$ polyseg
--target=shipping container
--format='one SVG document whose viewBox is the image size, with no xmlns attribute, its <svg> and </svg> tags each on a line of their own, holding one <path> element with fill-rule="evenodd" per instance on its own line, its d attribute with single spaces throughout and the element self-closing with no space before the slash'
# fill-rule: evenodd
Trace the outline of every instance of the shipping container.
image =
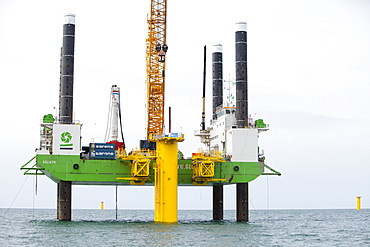
<svg viewBox="0 0 370 247">
<path fill-rule="evenodd" d="M 143 149 L 156 150 L 156 142 L 152 142 L 148 140 L 140 140 L 140 148 Z"/>
<path fill-rule="evenodd" d="M 94 150 L 103 149 L 109 149 L 113 150 L 115 147 L 116 146 L 112 143 L 90 143 L 90 149 Z"/>
<path fill-rule="evenodd" d="M 89 154 L 89 158 L 92 159 L 115 159 L 115 150 L 103 149 L 97 149 L 93 150 L 90 150 Z"/>
</svg>

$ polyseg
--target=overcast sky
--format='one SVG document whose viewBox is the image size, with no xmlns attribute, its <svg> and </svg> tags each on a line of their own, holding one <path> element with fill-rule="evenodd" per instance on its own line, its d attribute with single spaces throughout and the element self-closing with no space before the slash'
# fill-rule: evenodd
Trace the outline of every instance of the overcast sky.
<svg viewBox="0 0 370 247">
<path fill-rule="evenodd" d="M 192 132 L 200 127 L 201 113 L 203 46 L 207 45 L 209 62 L 213 43 L 223 44 L 224 64 L 224 79 L 235 79 L 234 42 L 235 22 L 244 21 L 248 22 L 248 58 L 249 112 L 271 125 L 269 131 L 260 135 L 260 146 L 265 152 L 267 164 L 283 173 L 281 177 L 262 176 L 250 183 L 251 209 L 354 208 L 356 196 L 362 196 L 362 207 L 370 207 L 369 131 L 370 121 L 369 107 L 370 103 L 370 2 L 366 0 L 306 0 L 258 1 L 240 0 L 218 1 L 200 0 L 174 1 L 168 0 L 167 33 L 166 107 L 172 106 L 172 130 L 184 132 L 186 140 L 179 147 L 187 157 L 201 145 Z M 74 109 L 75 118 L 83 123 L 82 135 L 85 146 L 93 139 L 97 142 L 104 141 L 111 85 L 116 84 L 121 88 L 124 133 L 127 146 L 134 149 L 145 136 L 145 41 L 147 34 L 147 15 L 150 1 L 94 1 L 0 0 L 0 51 L 1 115 L 0 208 L 16 207 L 56 208 L 56 184 L 46 177 L 37 177 L 37 196 L 35 196 L 36 180 L 34 176 L 23 176 L 19 168 L 35 155 L 34 151 L 39 145 L 39 123 L 44 114 L 55 114 L 58 107 L 60 51 L 65 13 L 76 13 Z M 106 208 L 115 208 L 115 187 L 73 186 L 73 208 L 99 208 L 100 201 L 106 201 Z M 153 208 L 153 187 L 119 187 L 119 208 Z M 180 187 L 179 192 L 179 209 L 212 209 L 211 187 Z M 235 186 L 225 186 L 225 209 L 235 209 Z M 211 118 L 211 62 L 207 72 L 207 119 Z"/>
</svg>

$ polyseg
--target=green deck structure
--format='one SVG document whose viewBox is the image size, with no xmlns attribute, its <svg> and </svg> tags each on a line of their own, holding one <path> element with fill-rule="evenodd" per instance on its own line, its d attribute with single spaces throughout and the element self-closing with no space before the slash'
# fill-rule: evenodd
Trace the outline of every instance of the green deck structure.
<svg viewBox="0 0 370 247">
<path fill-rule="evenodd" d="M 131 178 L 131 161 L 118 159 L 108 160 L 81 159 L 78 155 L 37 155 L 29 162 L 20 168 L 25 171 L 24 175 L 35 175 L 37 170 L 39 175 L 44 174 L 56 183 L 61 180 L 66 181 L 70 181 L 75 185 L 117 185 L 131 185 L 129 180 L 117 179 L 119 177 Z M 262 162 L 216 162 L 214 168 L 214 175 L 213 179 L 225 179 L 222 181 L 214 181 L 206 184 L 211 185 L 216 183 L 223 184 L 247 183 L 252 181 L 261 175 L 280 175 L 280 173 L 275 171 L 268 167 Z M 192 160 L 188 159 L 180 159 L 178 162 L 178 180 L 180 186 L 193 185 L 193 171 Z M 154 172 L 153 167 L 155 161 L 150 162 L 150 178 L 144 185 L 153 185 L 153 176 Z M 266 167 L 272 173 L 263 173 Z"/>
</svg>

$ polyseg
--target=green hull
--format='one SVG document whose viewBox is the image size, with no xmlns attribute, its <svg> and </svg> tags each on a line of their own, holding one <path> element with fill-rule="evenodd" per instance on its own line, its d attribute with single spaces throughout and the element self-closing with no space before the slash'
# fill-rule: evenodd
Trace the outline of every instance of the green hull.
<svg viewBox="0 0 370 247">
<path fill-rule="evenodd" d="M 131 166 L 129 161 L 117 159 L 113 160 L 81 159 L 76 155 L 44 155 L 38 154 L 36 157 L 36 165 L 34 169 L 39 170 L 55 182 L 59 182 L 60 180 L 69 181 L 76 185 L 117 185 L 131 185 L 130 180 L 118 179 L 117 178 L 131 178 Z M 264 170 L 264 162 L 215 162 L 214 175 L 213 179 L 218 180 L 207 183 L 207 185 L 211 185 L 215 183 L 229 184 L 240 183 L 246 183 L 252 181 L 262 174 Z M 191 160 L 178 160 L 178 177 L 179 185 L 194 185 L 192 178 L 193 172 Z M 155 161 L 150 162 L 150 178 L 145 183 L 145 185 L 153 185 L 154 181 L 154 172 L 153 165 Z"/>
</svg>

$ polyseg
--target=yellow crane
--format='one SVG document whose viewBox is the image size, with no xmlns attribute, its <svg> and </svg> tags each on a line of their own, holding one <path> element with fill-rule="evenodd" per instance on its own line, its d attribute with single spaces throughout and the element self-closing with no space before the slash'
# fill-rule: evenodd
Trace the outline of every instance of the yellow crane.
<svg viewBox="0 0 370 247">
<path fill-rule="evenodd" d="M 155 165 L 154 163 L 155 176 L 154 181 L 155 191 L 154 220 L 157 222 L 177 222 L 178 204 L 177 206 L 178 168 L 177 170 L 178 162 L 177 158 L 178 142 L 184 141 L 183 136 L 171 137 L 167 137 L 163 135 L 164 117 L 165 83 L 165 71 L 166 53 L 168 49 L 166 41 L 166 27 L 167 5 L 167 0 L 151 0 L 150 15 L 148 18 L 148 37 L 146 41 L 146 58 L 147 110 L 147 140 L 156 142 Z"/>
<path fill-rule="evenodd" d="M 163 135 L 164 115 L 165 83 L 165 58 L 168 47 L 166 43 L 166 28 L 167 0 L 151 0 L 150 16 L 148 16 L 148 37 L 146 41 L 146 70 L 147 79 L 146 77 L 147 93 L 147 140 L 153 139 L 153 135 Z"/>
</svg>

